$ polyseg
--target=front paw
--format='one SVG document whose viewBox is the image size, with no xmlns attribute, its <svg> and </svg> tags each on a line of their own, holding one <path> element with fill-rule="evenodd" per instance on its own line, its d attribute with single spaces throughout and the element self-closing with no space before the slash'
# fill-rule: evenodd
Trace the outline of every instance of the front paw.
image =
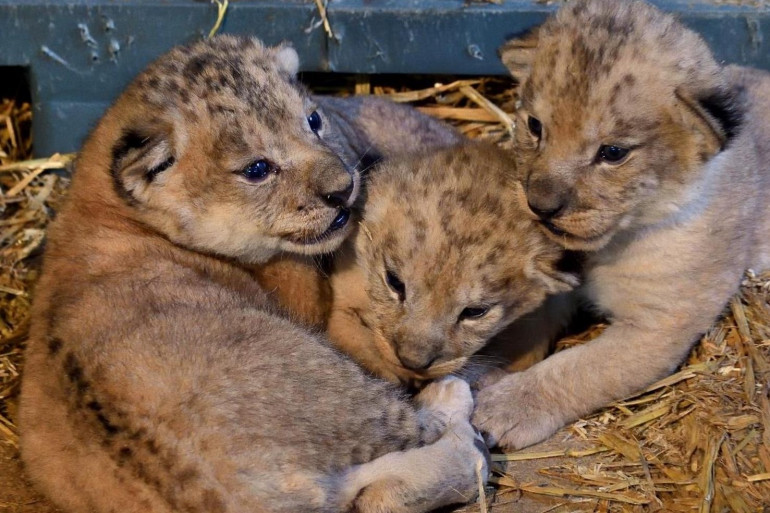
<svg viewBox="0 0 770 513">
<path fill-rule="evenodd" d="M 509 450 L 515 450 L 523 448 L 546 439 L 562 426 L 564 422 L 558 413 L 558 405 L 549 398 L 532 372 L 523 372 L 509 375 L 478 392 L 476 398 L 476 408 L 471 422 L 485 434 L 487 441 L 492 445 L 498 445 Z"/>
<path fill-rule="evenodd" d="M 449 376 L 440 380 L 430 383 L 415 397 L 421 406 L 435 415 L 442 417 L 448 422 L 452 420 L 467 421 L 470 417 L 473 407 L 473 398 L 468 383 L 456 377 Z"/>
</svg>

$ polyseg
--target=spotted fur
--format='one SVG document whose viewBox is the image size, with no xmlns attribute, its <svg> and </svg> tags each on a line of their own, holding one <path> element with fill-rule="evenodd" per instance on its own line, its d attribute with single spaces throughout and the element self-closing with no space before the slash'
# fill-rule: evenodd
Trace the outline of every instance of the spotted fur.
<svg viewBox="0 0 770 513">
<path fill-rule="evenodd" d="M 344 98 L 316 96 L 312 98 L 317 103 L 325 128 L 325 138 L 333 150 L 350 166 L 367 173 L 380 161 L 401 154 L 451 146 L 461 142 L 465 139 L 449 126 L 410 107 L 373 96 L 348 97 Z M 325 329 L 330 313 L 332 295 L 328 278 L 329 257 L 323 259 L 282 255 L 254 268 L 260 282 L 286 313 L 296 319 L 319 329 Z"/>
<path fill-rule="evenodd" d="M 606 314 L 612 323 L 601 336 L 584 345 L 563 351 L 522 373 L 511 375 L 481 391 L 474 421 L 502 445 L 516 449 L 544 439 L 567 422 L 615 400 L 637 392 L 672 372 L 736 291 L 745 268 L 770 268 L 770 209 L 766 194 L 770 187 L 770 76 L 760 71 L 720 66 L 701 37 L 671 16 L 639 0 L 578 0 L 571 1 L 525 39 L 508 42 L 501 50 L 502 60 L 521 82 L 521 108 L 516 130 L 520 174 L 529 208 L 540 213 L 543 231 L 564 247 L 584 252 L 586 281 L 580 295 Z M 629 151 L 612 163 L 602 156 L 601 146 L 623 147 Z"/>
<path fill-rule="evenodd" d="M 337 248 L 347 229 L 328 230 L 342 209 L 356 200 L 358 172 L 345 165 L 321 132 L 313 133 L 306 118 L 317 106 L 294 78 L 298 56 L 288 47 L 266 48 L 257 40 L 221 37 L 172 50 L 143 72 L 108 111 L 81 150 L 67 202 L 50 229 L 43 270 L 35 298 L 20 405 L 21 453 L 28 473 L 37 486 L 68 512 L 302 512 L 375 511 L 420 512 L 474 496 L 479 462 L 484 477 L 489 469 L 469 419 L 473 403 L 468 386 L 458 380 L 443 381 L 410 401 L 391 385 L 371 377 L 316 334 L 281 316 L 245 265 L 282 255 L 314 255 Z M 262 158 L 275 166 L 269 176 L 257 182 L 246 180 L 241 170 Z M 326 196 L 343 190 L 348 197 L 331 203 Z"/>
<path fill-rule="evenodd" d="M 514 320 L 535 310 L 548 294 L 570 290 L 575 283 L 575 276 L 560 272 L 556 267 L 563 251 L 540 232 L 532 218 L 517 204 L 512 156 L 490 144 L 469 143 L 431 153 L 395 158 L 379 167 L 368 185 L 363 218 L 348 248 L 339 258 L 332 276 L 334 299 L 328 330 L 334 343 L 376 374 L 398 382 L 413 383 L 461 371 L 473 355 Z M 548 337 L 519 340 L 514 331 L 506 333 L 506 353 L 536 352 L 542 358 L 548 348 Z M 483 315 L 466 318 L 464 309 L 487 309 Z M 402 294 L 389 282 L 389 272 L 404 286 Z"/>
</svg>

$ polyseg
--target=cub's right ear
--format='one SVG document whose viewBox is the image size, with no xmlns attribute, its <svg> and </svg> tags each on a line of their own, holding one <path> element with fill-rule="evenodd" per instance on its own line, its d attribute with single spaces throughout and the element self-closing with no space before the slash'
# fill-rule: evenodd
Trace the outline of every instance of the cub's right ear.
<svg viewBox="0 0 770 513">
<path fill-rule="evenodd" d="M 157 125 L 151 127 L 133 128 L 125 129 L 121 136 L 112 148 L 112 154 L 111 173 L 116 191 L 121 198 L 132 205 L 146 202 L 153 186 L 160 174 L 166 171 L 174 165 L 175 161 L 169 141 L 169 133 Z"/>
<path fill-rule="evenodd" d="M 275 54 L 276 60 L 280 67 L 286 71 L 289 75 L 294 76 L 299 72 L 299 56 L 295 49 L 287 43 L 283 43 L 275 48 L 276 53 Z"/>
<path fill-rule="evenodd" d="M 731 89 L 726 87 L 706 88 L 699 91 L 696 86 L 689 84 L 686 86 L 680 86 L 675 91 L 675 95 L 690 113 L 694 115 L 697 130 L 711 140 L 711 145 L 707 144 L 707 153 L 712 154 L 723 149 L 739 130 L 743 120 L 743 106 L 738 99 L 740 91 L 736 88 Z"/>
<path fill-rule="evenodd" d="M 498 53 L 503 63 L 510 72 L 513 77 L 521 84 L 529 78 L 537 47 L 539 41 L 540 27 L 535 27 L 524 34 L 520 36 L 508 41 L 498 49 Z"/>
</svg>

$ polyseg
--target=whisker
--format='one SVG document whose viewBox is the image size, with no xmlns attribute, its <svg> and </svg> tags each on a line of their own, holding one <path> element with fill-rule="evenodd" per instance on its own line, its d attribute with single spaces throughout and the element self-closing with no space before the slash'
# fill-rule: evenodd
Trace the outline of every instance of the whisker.
<svg viewBox="0 0 770 513">
<path fill-rule="evenodd" d="M 360 176 L 365 177 L 371 169 L 375 168 L 381 161 L 381 159 L 377 159 L 379 160 L 374 161 L 370 164 L 364 168 L 363 167 L 360 171 Z"/>
<path fill-rule="evenodd" d="M 354 166 L 356 169 L 362 163 L 365 157 L 368 153 L 373 147 L 372 143 L 361 153 L 361 155 Z"/>
<path fill-rule="evenodd" d="M 356 164 L 356 168 L 359 168 L 359 173 L 363 178 L 367 175 L 369 171 L 382 161 L 382 157 L 369 155 L 369 151 L 374 147 L 370 145 L 361 156 Z M 372 160 L 364 167 L 360 168 L 358 167 L 365 161 L 363 160 L 368 157 Z"/>
</svg>

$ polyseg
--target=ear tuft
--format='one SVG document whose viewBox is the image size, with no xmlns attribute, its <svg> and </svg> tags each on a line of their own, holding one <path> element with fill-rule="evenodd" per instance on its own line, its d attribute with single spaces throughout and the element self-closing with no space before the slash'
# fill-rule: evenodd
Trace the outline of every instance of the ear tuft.
<svg viewBox="0 0 770 513">
<path fill-rule="evenodd" d="M 743 107 L 739 101 L 740 91 L 735 91 L 725 88 L 713 88 L 702 91 L 691 91 L 691 86 L 680 86 L 675 91 L 676 96 L 680 101 L 699 121 L 706 135 L 711 137 L 715 144 L 714 152 L 722 150 L 737 133 L 743 121 Z"/>
<path fill-rule="evenodd" d="M 280 67 L 292 76 L 296 75 L 299 70 L 299 58 L 298 54 L 294 48 L 287 44 L 282 44 L 276 48 L 276 60 Z"/>
<path fill-rule="evenodd" d="M 149 127 L 126 129 L 112 148 L 111 172 L 114 188 L 119 197 L 130 205 L 135 205 L 144 199 L 148 188 L 158 176 L 172 166 L 175 162 L 168 140 L 167 134 L 160 128 L 160 124 Z"/>
<path fill-rule="evenodd" d="M 698 101 L 703 108 L 719 123 L 728 141 L 735 136 L 743 121 L 743 109 L 738 100 L 741 91 L 724 88 L 709 92 L 698 97 Z"/>
<path fill-rule="evenodd" d="M 503 63 L 510 72 L 513 77 L 521 84 L 529 78 L 537 47 L 539 41 L 540 29 L 537 27 L 528 31 L 522 35 L 508 41 L 498 49 L 498 53 Z"/>
</svg>

